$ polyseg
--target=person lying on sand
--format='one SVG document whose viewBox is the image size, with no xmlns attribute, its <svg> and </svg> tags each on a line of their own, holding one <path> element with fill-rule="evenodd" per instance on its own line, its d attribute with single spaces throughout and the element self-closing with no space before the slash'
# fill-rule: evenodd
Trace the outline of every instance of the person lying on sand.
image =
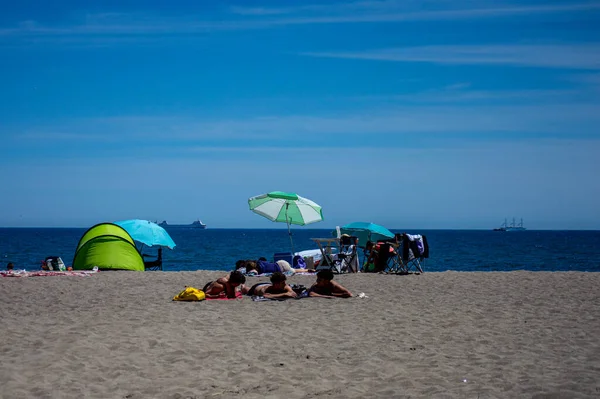
<svg viewBox="0 0 600 399">
<path fill-rule="evenodd" d="M 279 260 L 273 263 L 269 262 L 262 256 L 258 261 L 247 261 L 245 265 L 246 269 L 246 274 L 256 273 L 257 274 L 264 274 L 280 272 L 293 274 L 294 273 L 300 273 L 309 272 L 305 269 L 294 269 L 287 261 L 283 260 Z"/>
<path fill-rule="evenodd" d="M 239 259 L 241 260 L 237 260 L 235 266 L 235 270 L 237 270 L 243 269 L 243 271 L 241 270 L 242 274 L 244 272 L 246 268 L 246 263 L 250 260 L 243 259 Z"/>
<path fill-rule="evenodd" d="M 271 283 L 258 283 L 249 288 L 243 286 L 241 290 L 243 294 L 246 294 L 250 296 L 262 296 L 271 299 L 295 298 L 297 295 L 287 283 L 287 278 L 282 272 L 276 272 L 271 275 L 270 279 Z"/>
<path fill-rule="evenodd" d="M 311 286 L 309 290 L 309 297 L 325 297 L 329 298 L 338 297 L 348 298 L 353 296 L 351 292 L 338 283 L 332 281 L 334 277 L 332 270 L 322 270 L 317 273 L 317 278 L 316 283 Z"/>
<path fill-rule="evenodd" d="M 222 296 L 227 296 L 227 298 L 235 298 L 236 288 L 245 283 L 246 279 L 244 275 L 238 271 L 232 271 L 228 276 L 222 277 L 214 281 L 209 282 L 204 286 L 203 290 L 206 296 L 210 298 L 214 298 Z"/>
</svg>

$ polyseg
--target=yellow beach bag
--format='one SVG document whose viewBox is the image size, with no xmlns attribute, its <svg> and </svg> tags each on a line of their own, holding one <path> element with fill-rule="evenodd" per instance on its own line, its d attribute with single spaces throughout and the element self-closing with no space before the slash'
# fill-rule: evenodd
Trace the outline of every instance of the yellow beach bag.
<svg viewBox="0 0 600 399">
<path fill-rule="evenodd" d="M 192 287 L 187 287 L 173 298 L 174 301 L 200 301 L 205 300 L 205 294 L 202 290 Z"/>
</svg>

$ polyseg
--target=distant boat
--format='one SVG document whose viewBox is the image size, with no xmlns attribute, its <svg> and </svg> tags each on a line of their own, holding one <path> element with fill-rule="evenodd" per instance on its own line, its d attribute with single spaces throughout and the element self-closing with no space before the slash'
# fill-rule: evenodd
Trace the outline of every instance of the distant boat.
<svg viewBox="0 0 600 399">
<path fill-rule="evenodd" d="M 158 223 L 158 225 L 164 228 L 168 227 L 183 228 L 191 228 L 206 229 L 206 224 L 204 224 L 201 220 L 197 220 L 190 224 L 183 224 L 185 225 L 177 224 L 168 224 L 166 220 L 161 221 L 163 222 Z"/>
<path fill-rule="evenodd" d="M 505 232 L 512 231 L 525 231 L 526 229 L 523 225 L 523 220 L 521 217 L 520 223 L 516 225 L 515 218 L 513 218 L 512 222 L 510 225 L 508 224 L 506 218 L 503 224 L 498 228 L 494 228 L 493 231 L 507 231 Z"/>
</svg>

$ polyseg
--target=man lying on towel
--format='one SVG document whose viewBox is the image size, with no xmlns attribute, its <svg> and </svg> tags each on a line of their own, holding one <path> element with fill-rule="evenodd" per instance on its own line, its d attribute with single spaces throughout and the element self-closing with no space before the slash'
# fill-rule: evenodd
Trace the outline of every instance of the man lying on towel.
<svg viewBox="0 0 600 399">
<path fill-rule="evenodd" d="M 324 297 L 331 298 L 338 297 L 347 298 L 353 296 L 351 292 L 344 287 L 338 283 L 332 281 L 334 277 L 332 270 L 322 270 L 317 273 L 317 278 L 316 283 L 311 286 L 309 290 L 309 297 Z"/>
<path fill-rule="evenodd" d="M 287 276 L 280 272 L 274 272 L 270 278 L 271 283 L 264 282 L 262 283 L 258 283 L 249 288 L 242 286 L 241 290 L 243 294 L 246 294 L 250 296 L 256 296 L 271 299 L 284 299 L 297 297 L 297 295 L 290 286 L 286 282 Z"/>
</svg>

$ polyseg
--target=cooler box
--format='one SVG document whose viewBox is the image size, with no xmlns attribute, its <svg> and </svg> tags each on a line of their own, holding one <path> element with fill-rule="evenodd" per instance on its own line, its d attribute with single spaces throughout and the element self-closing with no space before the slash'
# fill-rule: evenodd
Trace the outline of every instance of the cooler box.
<svg viewBox="0 0 600 399">
<path fill-rule="evenodd" d="M 273 262 L 277 262 L 279 260 L 283 260 L 287 261 L 290 265 L 293 265 L 293 256 L 291 252 L 284 252 L 282 253 L 275 253 L 273 259 L 274 259 Z"/>
</svg>

